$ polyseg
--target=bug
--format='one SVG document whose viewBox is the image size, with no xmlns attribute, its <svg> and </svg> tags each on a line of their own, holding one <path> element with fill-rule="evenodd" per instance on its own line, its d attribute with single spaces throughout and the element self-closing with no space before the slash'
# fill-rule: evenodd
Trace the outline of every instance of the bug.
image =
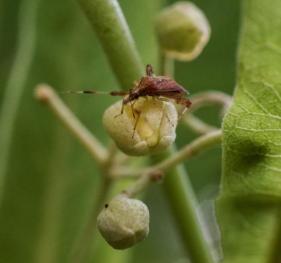
<svg viewBox="0 0 281 263">
<path fill-rule="evenodd" d="M 191 106 L 191 102 L 187 97 L 189 94 L 185 88 L 184 88 L 174 80 L 166 76 L 155 76 L 153 73 L 153 68 L 149 63 L 146 67 L 146 76 L 144 76 L 136 83 L 135 87 L 127 91 L 115 91 L 109 92 L 110 95 L 115 96 L 124 96 L 123 100 L 121 114 L 123 113 L 124 105 L 130 103 L 134 103 L 138 98 L 143 97 L 149 96 L 159 98 L 165 98 L 172 99 L 178 104 L 180 104 L 188 108 Z M 92 94 L 96 94 L 100 92 L 92 90 L 84 90 L 77 93 Z"/>
<path fill-rule="evenodd" d="M 146 67 L 146 75 L 141 78 L 138 82 L 136 82 L 135 86 L 127 91 L 112 91 L 108 93 L 104 92 L 99 92 L 94 90 L 70 91 L 70 93 L 95 94 L 108 94 L 114 96 L 123 96 L 122 106 L 121 113 L 115 116 L 116 117 L 122 115 L 124 110 L 124 106 L 130 103 L 131 105 L 133 115 L 136 119 L 133 131 L 134 131 L 132 137 L 134 137 L 135 132 L 137 125 L 141 112 L 137 111 L 133 107 L 138 98 L 143 97 L 151 97 L 159 99 L 173 99 L 176 103 L 184 106 L 184 110 L 191 106 L 191 102 L 187 96 L 189 95 L 188 91 L 179 84 L 174 80 L 166 76 L 156 76 L 154 75 L 152 66 L 149 63 Z M 137 117 L 135 117 L 135 113 L 137 113 Z"/>
</svg>

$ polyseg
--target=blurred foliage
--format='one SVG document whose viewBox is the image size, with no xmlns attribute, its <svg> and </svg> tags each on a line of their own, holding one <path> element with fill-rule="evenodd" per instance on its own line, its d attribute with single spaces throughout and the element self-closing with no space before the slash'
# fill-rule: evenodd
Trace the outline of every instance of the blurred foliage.
<svg viewBox="0 0 281 263">
<path fill-rule="evenodd" d="M 38 12 L 37 39 L 35 55 L 18 112 L 13 134 L 12 146 L 5 189 L 4 201 L 0 209 L 0 261 L 5 263 L 26 262 L 66 262 L 71 247 L 77 234 L 82 230 L 91 206 L 96 196 L 99 178 L 99 172 L 95 164 L 85 151 L 69 134 L 47 109 L 33 99 L 33 90 L 36 83 L 45 82 L 60 90 L 73 90 L 93 87 L 102 90 L 116 90 L 118 87 L 97 40 L 76 1 L 41 1 Z M 210 43 L 200 57 L 192 63 L 176 63 L 176 79 L 193 93 L 203 90 L 212 89 L 223 90 L 231 94 L 234 86 L 235 70 L 235 59 L 239 14 L 239 2 L 235 0 L 230 1 L 216 0 L 199 0 L 194 2 L 205 11 L 211 25 L 212 31 Z M 151 186 L 146 199 L 151 212 L 151 232 L 148 238 L 135 248 L 133 262 L 186 262 L 181 246 L 173 226 L 173 221 L 161 193 L 160 186 Z M 124 11 L 144 63 L 156 64 L 158 51 L 153 33 L 153 14 L 163 6 L 169 4 L 161 0 L 152 1 L 148 0 L 139 1 L 119 0 Z M 21 2 L 35 0 L 1 1 L 0 7 L 0 91 L 1 101 L 8 74 L 12 64 L 17 44 L 18 22 L 18 9 Z M 115 99 L 108 96 L 64 96 L 64 100 L 77 115 L 104 143 L 109 143 L 101 122 L 101 116 L 105 108 Z M 214 149 L 188 163 L 187 168 L 197 191 L 204 194 L 217 185 L 220 174 L 220 150 Z M 180 147 L 185 144 L 194 136 L 182 125 L 179 129 L 177 142 Z M 201 113 L 203 118 L 213 123 L 217 118 L 217 112 L 209 109 Z"/>
</svg>

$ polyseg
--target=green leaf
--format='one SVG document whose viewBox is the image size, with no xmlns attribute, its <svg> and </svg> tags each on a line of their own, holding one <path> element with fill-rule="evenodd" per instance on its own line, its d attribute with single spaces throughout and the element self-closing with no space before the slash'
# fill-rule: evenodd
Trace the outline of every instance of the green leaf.
<svg viewBox="0 0 281 263">
<path fill-rule="evenodd" d="M 276 258 L 281 254 L 279 246 L 277 255 L 276 252 L 280 221 L 281 173 L 281 51 L 281 2 L 277 0 L 244 0 L 243 5 L 243 16 L 238 67 L 238 85 L 235 91 L 234 103 L 224 120 L 223 127 L 224 138 L 223 143 L 223 173 L 221 194 L 217 204 L 219 220 L 222 232 L 222 242 L 224 253 L 224 262 L 250 263 L 279 262 Z"/>
</svg>

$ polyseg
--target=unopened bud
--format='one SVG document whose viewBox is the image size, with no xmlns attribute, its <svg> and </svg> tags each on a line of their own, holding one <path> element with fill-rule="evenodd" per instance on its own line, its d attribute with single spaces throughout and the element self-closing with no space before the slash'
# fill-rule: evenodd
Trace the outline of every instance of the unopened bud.
<svg viewBox="0 0 281 263">
<path fill-rule="evenodd" d="M 192 60 L 200 54 L 208 41 L 210 36 L 210 27 L 207 19 L 203 12 L 198 7 L 192 3 L 187 1 L 180 1 L 164 9 L 156 18 L 155 28 L 159 43 L 160 46 L 168 57 L 180 60 Z"/>
<path fill-rule="evenodd" d="M 98 228 L 101 234 L 104 238 L 113 248 L 118 249 L 125 249 L 130 247 L 144 239 L 148 235 L 149 231 L 149 211 L 146 205 L 142 201 L 135 199 L 131 199 L 124 195 L 119 195 L 114 198 L 107 204 L 105 206 L 99 215 L 97 219 Z"/>
<path fill-rule="evenodd" d="M 106 129 L 119 148 L 125 153 L 129 155 L 144 155 L 158 152 L 164 150 L 174 142 L 176 137 L 176 129 L 178 118 L 177 110 L 172 102 L 149 98 L 140 98 L 134 103 L 133 107 L 130 103 L 124 105 L 124 112 L 121 115 L 122 101 L 115 103 L 106 110 L 103 117 L 103 122 Z"/>
</svg>

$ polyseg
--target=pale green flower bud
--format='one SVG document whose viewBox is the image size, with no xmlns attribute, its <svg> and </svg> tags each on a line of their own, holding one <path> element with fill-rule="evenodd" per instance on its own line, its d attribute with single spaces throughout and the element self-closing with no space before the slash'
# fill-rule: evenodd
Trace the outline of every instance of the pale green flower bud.
<svg viewBox="0 0 281 263">
<path fill-rule="evenodd" d="M 104 238 L 113 248 L 118 249 L 125 249 L 130 247 L 144 239 L 148 235 L 149 231 L 149 211 L 146 205 L 142 201 L 135 199 L 131 199 L 124 195 L 119 195 L 114 198 L 107 204 L 105 206 L 97 218 L 97 222 L 98 228 L 101 234 Z"/>
<path fill-rule="evenodd" d="M 178 118 L 177 110 L 172 102 L 149 98 L 139 98 L 132 107 L 129 102 L 126 106 L 125 104 L 123 114 L 120 114 L 122 106 L 122 101 L 115 103 L 106 110 L 103 117 L 103 122 L 106 129 L 119 148 L 125 153 L 129 155 L 144 155 L 158 152 L 165 149 L 175 141 L 176 135 L 176 129 Z"/>
<path fill-rule="evenodd" d="M 180 60 L 192 60 L 200 54 L 208 41 L 210 36 L 210 27 L 207 19 L 202 11 L 197 6 L 190 2 L 186 1 L 180 1 L 166 8 L 157 15 L 155 26 L 156 32 L 160 46 L 168 57 Z"/>
</svg>

